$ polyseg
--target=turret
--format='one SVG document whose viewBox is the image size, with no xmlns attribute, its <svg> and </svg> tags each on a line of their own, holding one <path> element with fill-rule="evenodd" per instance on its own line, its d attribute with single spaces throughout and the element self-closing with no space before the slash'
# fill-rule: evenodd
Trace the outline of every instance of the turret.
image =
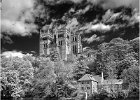
<svg viewBox="0 0 140 100">
<path fill-rule="evenodd" d="M 50 31 L 49 25 L 45 25 L 40 31 L 40 55 L 49 55 L 50 53 L 50 46 L 51 40 L 53 37 L 52 33 Z"/>
</svg>

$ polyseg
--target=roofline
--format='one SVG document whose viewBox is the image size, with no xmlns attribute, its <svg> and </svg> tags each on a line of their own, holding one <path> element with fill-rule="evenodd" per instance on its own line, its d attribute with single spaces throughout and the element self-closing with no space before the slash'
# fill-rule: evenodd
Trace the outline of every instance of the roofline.
<svg viewBox="0 0 140 100">
<path fill-rule="evenodd" d="M 94 80 L 78 80 L 78 82 L 87 81 L 93 81 L 98 83 L 98 81 Z"/>
</svg>

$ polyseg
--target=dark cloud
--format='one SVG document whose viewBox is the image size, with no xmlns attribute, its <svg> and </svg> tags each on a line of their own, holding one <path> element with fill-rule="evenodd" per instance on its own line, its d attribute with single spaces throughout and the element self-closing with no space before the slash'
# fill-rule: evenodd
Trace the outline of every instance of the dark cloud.
<svg viewBox="0 0 140 100">
<path fill-rule="evenodd" d="M 2 43 L 1 46 L 3 49 L 4 52 L 5 50 L 8 51 L 14 51 L 12 50 L 17 51 L 21 51 L 27 53 L 31 53 L 31 51 L 35 51 L 37 55 L 39 52 L 39 34 L 32 34 L 32 36 L 28 36 L 24 37 L 15 35 L 10 36 L 12 35 L 9 35 L 10 38 L 13 42 L 11 44 L 7 43 L 6 44 Z"/>
<path fill-rule="evenodd" d="M 79 2 L 77 3 L 85 1 L 88 2 L 92 3 L 94 5 L 100 5 L 104 8 L 106 9 L 115 8 L 122 6 L 130 7 L 139 9 L 139 0 L 76 0 L 76 2 Z M 73 1 L 75 0 L 71 0 Z"/>
<path fill-rule="evenodd" d="M 2 44 L 12 44 L 13 42 L 11 38 L 9 38 L 11 37 L 6 34 L 1 34 L 1 40 Z"/>
<path fill-rule="evenodd" d="M 138 8 L 139 0 L 35 0 L 37 1 L 36 5 L 38 5 L 37 8 L 38 9 L 33 9 L 34 5 L 35 2 L 32 0 L 27 0 L 29 1 L 23 0 L 16 0 L 12 1 L 7 0 L 3 0 L 2 13 L 2 32 L 6 32 L 10 34 L 20 34 L 21 36 L 30 35 L 30 32 L 36 30 L 36 25 L 34 24 L 35 20 L 32 15 L 33 14 L 38 15 L 40 17 L 45 18 L 46 16 L 46 20 L 44 20 L 44 25 L 46 21 L 48 18 L 50 22 L 51 19 L 61 19 L 64 15 L 66 13 L 72 8 L 76 6 L 81 5 L 81 8 L 84 4 L 85 6 L 85 7 L 81 9 L 78 10 L 77 9 L 75 14 L 82 15 L 76 20 L 82 20 L 91 21 L 97 17 L 98 16 L 94 16 L 98 13 L 102 13 L 102 9 L 100 9 L 100 10 L 93 6 L 100 6 L 104 8 L 116 8 L 122 6 L 127 6 L 135 8 Z M 40 20 L 37 22 L 41 22 Z M 16 6 L 15 4 L 16 2 Z M 100 16 L 102 16 L 101 14 Z"/>
<path fill-rule="evenodd" d="M 97 21 L 97 19 L 96 19 L 89 23 L 87 23 L 81 28 L 83 32 L 83 45 L 86 46 L 95 47 L 99 44 L 103 42 L 108 42 L 112 40 L 114 38 L 120 37 L 124 39 L 129 40 L 133 39 L 139 36 L 139 24 L 140 18 L 139 13 L 135 10 L 137 9 L 130 9 L 121 7 L 123 8 L 121 9 L 120 8 L 116 9 L 111 9 L 107 10 L 103 16 L 102 15 L 102 19 Z M 107 29 L 106 31 L 104 30 Z M 119 9 L 121 10 L 117 10 Z"/>
<path fill-rule="evenodd" d="M 116 8 L 121 6 L 132 7 L 132 8 L 136 8 L 139 9 L 139 0 L 104 0 L 104 2 L 102 3 L 102 5 L 105 9 Z M 103 1 L 103 0 L 102 0 Z"/>
</svg>

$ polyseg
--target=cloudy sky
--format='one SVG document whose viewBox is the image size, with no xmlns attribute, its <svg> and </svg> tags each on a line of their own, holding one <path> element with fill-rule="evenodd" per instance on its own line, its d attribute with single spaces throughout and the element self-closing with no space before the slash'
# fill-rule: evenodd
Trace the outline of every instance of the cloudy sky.
<svg viewBox="0 0 140 100">
<path fill-rule="evenodd" d="M 17 51 L 21 51 L 26 52 L 33 51 L 38 52 L 38 35 L 36 33 L 36 28 L 37 26 L 33 23 L 34 21 L 33 17 L 32 19 L 32 14 L 33 10 L 34 2 L 33 0 L 3 0 L 2 3 L 2 25 L 1 23 L 2 33 L 1 37 L 2 39 L 2 51 L 13 51 L 13 50 Z"/>
<path fill-rule="evenodd" d="M 38 28 L 49 20 L 55 19 L 64 19 L 64 17 L 65 13 L 74 12 L 75 14 L 74 16 L 78 15 L 79 16 L 83 16 L 80 18 L 84 18 L 87 22 L 85 22 L 85 26 L 80 27 L 85 30 L 82 30 L 86 32 L 88 33 L 91 32 L 93 33 L 101 30 L 105 31 L 104 33 L 109 31 L 114 27 L 118 25 L 119 24 L 108 24 L 107 21 L 103 20 L 106 16 L 105 15 L 107 12 L 107 17 L 110 13 L 112 19 L 110 18 L 111 21 L 118 16 L 122 16 L 122 15 L 121 10 L 120 12 L 110 11 L 110 9 L 115 9 L 122 6 L 129 7 L 133 9 L 134 10 L 138 11 L 139 5 L 139 0 L 2 0 L 2 16 L 1 25 L 2 33 L 1 37 L 2 41 L 2 52 L 5 51 L 13 51 L 26 52 L 31 53 L 29 52 L 34 52 L 38 53 L 39 51 L 39 35 Z M 89 38 L 85 38 L 84 40 L 88 42 L 92 41 L 95 39 L 99 40 L 105 37 L 106 36 L 99 36 L 96 34 L 91 34 L 93 35 Z M 126 16 L 122 19 L 133 20 L 130 22 L 134 22 L 134 17 L 136 16 L 135 20 L 139 17 L 135 14 L 134 13 L 132 17 L 124 15 L 123 16 Z M 72 21 L 72 25 L 76 23 L 77 24 L 81 23 L 77 21 L 79 17 L 75 18 L 77 19 L 73 18 L 70 20 L 75 22 L 73 23 Z M 46 21 L 38 21 L 38 24 L 36 20 L 36 18 L 39 16 Z M 92 6 L 97 6 L 97 5 L 101 7 L 103 10 L 97 10 Z M 101 19 L 97 19 L 98 16 L 101 16 Z M 76 7 L 72 5 L 81 5 Z M 66 3 L 68 2 L 72 2 L 72 4 Z M 46 7 L 44 5 L 51 5 Z M 55 16 L 58 16 L 58 18 L 55 18 Z M 88 15 L 89 11 L 91 14 Z M 70 26 L 71 28 L 71 25 L 67 25 Z"/>
</svg>

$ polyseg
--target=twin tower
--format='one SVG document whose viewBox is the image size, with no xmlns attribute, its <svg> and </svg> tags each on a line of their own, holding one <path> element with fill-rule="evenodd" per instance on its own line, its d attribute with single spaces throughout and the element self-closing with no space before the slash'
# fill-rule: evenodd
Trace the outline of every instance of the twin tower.
<svg viewBox="0 0 140 100">
<path fill-rule="evenodd" d="M 58 27 L 54 29 L 53 29 L 49 27 L 51 26 L 47 25 L 43 27 L 40 32 L 40 55 L 50 55 L 53 50 L 57 51 L 59 55 L 60 59 L 65 60 L 66 60 L 73 55 L 76 55 L 82 52 L 82 48 L 81 39 L 80 31 L 78 31 L 74 32 L 64 26 Z"/>
</svg>

